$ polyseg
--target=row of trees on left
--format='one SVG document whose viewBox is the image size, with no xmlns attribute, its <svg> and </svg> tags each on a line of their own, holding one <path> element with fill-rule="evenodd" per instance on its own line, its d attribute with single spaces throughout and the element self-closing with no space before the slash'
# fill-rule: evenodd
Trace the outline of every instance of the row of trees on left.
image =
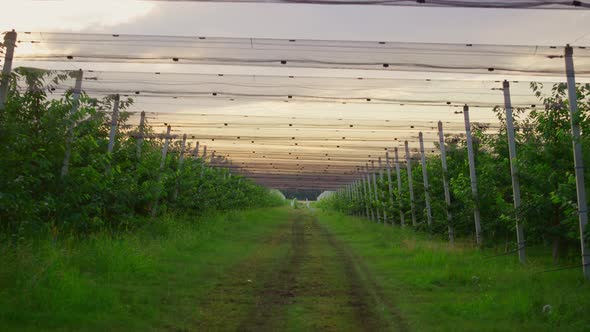
<svg viewBox="0 0 590 332">
<path fill-rule="evenodd" d="M 71 76 L 81 78 L 82 72 L 61 73 L 29 68 L 18 68 L 10 74 L 8 94 L 0 112 L 0 229 L 14 235 L 32 228 L 46 228 L 59 232 L 89 233 L 103 228 L 124 229 L 135 227 L 143 219 L 171 210 L 180 213 L 198 214 L 208 210 L 222 210 L 282 204 L 282 199 L 268 190 L 239 175 L 231 174 L 229 168 L 217 167 L 206 162 L 207 156 L 183 141 L 173 140 L 171 135 L 155 135 L 146 120 L 141 126 L 131 126 L 128 121 L 131 114 L 125 110 L 134 102 L 130 99 L 120 100 L 118 95 L 96 99 L 74 89 L 62 96 L 51 96 L 52 85 Z"/>
</svg>

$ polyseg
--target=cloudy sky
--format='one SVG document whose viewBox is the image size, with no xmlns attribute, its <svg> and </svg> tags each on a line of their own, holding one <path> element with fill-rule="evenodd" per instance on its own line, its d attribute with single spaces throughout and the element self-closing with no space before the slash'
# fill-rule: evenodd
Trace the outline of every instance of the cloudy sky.
<svg viewBox="0 0 590 332">
<path fill-rule="evenodd" d="M 578 45 L 590 45 L 590 11 L 582 10 L 505 10 L 446 8 L 363 6 L 342 6 L 224 3 L 190 3 L 155 1 L 105 0 L 101 1 L 67 0 L 62 1 L 44 0 L 35 1 L 23 0 L 17 1 L 1 0 L 2 8 L 0 12 L 0 25 L 3 30 L 12 29 L 34 31 L 68 31 L 75 32 L 90 31 L 94 32 L 169 35 L 200 35 L 212 37 L 285 38 L 337 40 L 399 41 L 542 45 L 563 45 L 567 43 Z"/>
</svg>

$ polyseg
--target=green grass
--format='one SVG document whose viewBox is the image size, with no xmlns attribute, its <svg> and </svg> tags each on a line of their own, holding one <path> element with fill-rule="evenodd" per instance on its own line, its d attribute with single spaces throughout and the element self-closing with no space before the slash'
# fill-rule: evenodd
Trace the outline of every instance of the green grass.
<svg viewBox="0 0 590 332">
<path fill-rule="evenodd" d="M 175 217 L 162 217 L 132 234 L 116 235 L 100 234 L 82 239 L 72 237 L 55 241 L 49 239 L 23 239 L 18 246 L 8 246 L 4 240 L 0 247 L 0 325 L 2 331 L 37 331 L 41 330 L 72 331 L 189 330 L 197 311 L 196 303 L 206 295 L 223 273 L 253 251 L 261 238 L 267 237 L 288 220 L 289 210 L 277 208 L 230 213 L 193 220 Z"/>
<path fill-rule="evenodd" d="M 543 256 L 536 257 L 534 252 L 525 266 L 519 265 L 516 254 L 494 258 L 485 258 L 493 253 L 473 249 L 470 245 L 461 243 L 451 247 L 443 240 L 429 239 L 428 235 L 417 233 L 409 229 L 381 225 L 331 212 L 318 212 L 320 221 L 345 242 L 363 259 L 385 292 L 396 304 L 414 331 L 590 331 L 590 283 L 583 280 L 581 268 L 543 273 L 537 273 L 553 267 L 546 258 L 551 253 L 543 252 Z M 543 306 L 549 304 L 552 308 L 551 313 L 543 314 Z"/>
</svg>

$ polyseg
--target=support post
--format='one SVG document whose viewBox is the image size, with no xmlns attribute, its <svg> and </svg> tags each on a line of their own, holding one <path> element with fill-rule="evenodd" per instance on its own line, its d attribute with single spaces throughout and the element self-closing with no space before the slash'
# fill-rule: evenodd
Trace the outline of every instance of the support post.
<svg viewBox="0 0 590 332">
<path fill-rule="evenodd" d="M 475 166 L 474 154 L 471 131 L 469 116 L 469 108 L 466 104 L 463 109 L 464 117 L 466 134 L 468 154 L 469 167 L 471 183 L 472 194 L 474 206 L 474 218 L 476 233 L 476 242 L 478 246 L 481 246 L 483 241 L 482 236 L 481 224 L 480 220 L 479 199 L 477 185 L 476 171 Z"/>
<path fill-rule="evenodd" d="M 520 211 L 521 201 L 516 149 L 515 140 L 515 133 L 513 121 L 513 115 L 511 103 L 510 86 L 508 81 L 504 80 L 503 83 L 503 92 L 505 104 L 506 122 L 508 141 L 510 165 L 511 177 L 512 181 L 513 197 L 516 224 L 517 242 L 517 249 L 520 263 L 525 263 L 526 259 L 524 231 L 523 226 L 520 221 Z"/>
<path fill-rule="evenodd" d="M 429 187 L 427 167 L 426 159 L 425 155 L 423 137 L 423 133 L 419 131 L 419 142 L 420 146 L 421 160 L 423 179 L 425 201 L 427 216 L 428 225 L 432 227 L 432 214 L 430 198 Z"/>
<path fill-rule="evenodd" d="M 359 170 L 359 171 L 361 178 L 362 188 L 364 193 L 363 198 L 365 208 L 366 216 L 366 220 L 370 220 L 371 215 L 369 207 L 370 196 L 367 189 L 367 184 L 365 176 L 361 173 L 363 172 Z"/>
<path fill-rule="evenodd" d="M 206 163 L 205 163 L 207 155 L 207 147 L 205 144 L 203 147 L 203 153 L 201 167 L 200 179 L 203 179 L 206 166 Z"/>
<path fill-rule="evenodd" d="M 137 139 L 136 155 L 138 160 L 138 164 L 141 159 L 142 147 L 144 139 L 145 123 L 145 111 L 142 111 L 140 115 L 139 131 Z"/>
<path fill-rule="evenodd" d="M 408 141 L 405 141 L 404 144 L 405 145 L 406 161 L 408 181 L 409 192 L 410 198 L 410 203 L 412 223 L 412 225 L 414 228 L 417 224 L 415 212 L 415 201 L 413 188 L 412 171 L 411 158 L 409 149 L 408 145 Z"/>
<path fill-rule="evenodd" d="M 366 168 L 366 178 L 367 188 L 369 195 L 369 199 L 368 204 L 370 208 L 371 220 L 371 221 L 375 221 L 375 214 L 372 202 L 373 200 L 371 180 L 371 176 L 370 176 L 368 163 L 367 162 L 365 166 Z"/>
<path fill-rule="evenodd" d="M 179 169 L 182 169 L 182 166 L 184 162 L 184 156 L 186 148 L 187 134 L 184 134 L 182 139 L 180 155 L 179 156 Z"/>
<path fill-rule="evenodd" d="M 168 150 L 169 146 L 170 137 L 171 131 L 171 127 L 172 126 L 168 125 L 164 143 L 162 150 L 162 154 L 160 166 L 160 170 L 162 170 L 164 168 L 166 160 Z"/>
<path fill-rule="evenodd" d="M 114 95 L 113 104 L 113 111 L 111 119 L 111 128 L 109 137 L 108 150 L 107 149 L 108 154 L 112 154 L 114 147 L 116 137 L 118 121 L 119 113 L 119 102 L 120 98 L 119 94 L 115 94 L 117 95 Z"/>
<path fill-rule="evenodd" d="M 393 197 L 393 187 L 391 173 L 391 165 L 390 160 L 389 151 L 386 151 L 386 164 L 387 172 L 388 190 L 389 202 L 391 207 L 393 207 L 394 202 Z M 392 217 L 392 226 L 394 223 L 394 221 Z"/>
<path fill-rule="evenodd" d="M 181 148 L 178 165 L 179 174 L 182 174 L 183 165 L 184 161 L 184 157 L 186 146 L 187 134 L 184 134 L 182 139 Z M 179 186 L 179 180 L 177 177 L 175 190 L 174 193 L 173 198 L 174 202 L 176 200 L 178 196 Z"/>
<path fill-rule="evenodd" d="M 5 53 L 4 63 L 0 80 L 0 113 L 4 111 L 8 95 L 10 83 L 10 76 L 12 71 L 12 67 L 14 52 L 15 47 L 17 38 L 17 33 L 13 30 L 6 33 L 4 37 Z"/>
<path fill-rule="evenodd" d="M 371 160 L 372 181 L 373 185 L 373 196 L 375 201 L 378 206 L 380 202 L 379 199 L 379 195 L 377 185 L 376 177 L 376 173 L 374 164 L 374 160 Z M 381 219 L 381 214 L 379 208 L 377 207 L 379 206 L 375 207 L 376 219 L 377 223 L 380 223 L 382 218 Z"/>
<path fill-rule="evenodd" d="M 439 145 L 441 153 L 442 172 L 442 176 L 444 191 L 446 207 L 447 222 L 448 228 L 449 242 L 454 245 L 454 229 L 452 223 L 451 200 L 449 186 L 448 177 L 448 173 L 446 155 L 446 149 L 445 145 L 443 129 L 443 125 L 441 121 L 438 122 L 439 141 Z"/>
<path fill-rule="evenodd" d="M 584 173 L 584 166 L 581 141 L 580 140 L 580 125 L 579 127 L 580 114 L 577 103 L 577 94 L 575 82 L 575 73 L 573 59 L 573 50 L 571 46 L 567 45 L 565 49 L 565 63 L 567 79 L 568 96 L 570 111 L 570 118 L 572 130 L 572 138 L 576 184 L 580 235 L 580 240 L 582 260 L 583 272 L 586 279 L 590 280 L 590 253 L 584 239 L 588 222 L 588 211 L 585 186 Z"/>
<path fill-rule="evenodd" d="M 76 71 L 76 78 L 75 85 L 73 90 L 72 99 L 72 107 L 68 119 L 68 124 L 67 135 L 65 144 L 65 148 L 64 157 L 61 170 L 61 177 L 62 179 L 68 174 L 69 170 L 69 166 L 71 155 L 72 146 L 74 139 L 74 125 L 75 125 L 73 117 L 75 116 L 78 111 L 79 105 L 79 101 L 81 92 L 83 76 L 83 70 Z"/>
<path fill-rule="evenodd" d="M 199 157 L 199 146 L 200 144 L 198 140 L 196 143 L 196 146 L 194 150 L 193 155 L 195 159 Z"/>
<path fill-rule="evenodd" d="M 380 195 L 383 200 L 382 204 L 383 204 L 382 210 L 383 220 L 384 224 L 387 224 L 388 220 L 387 215 L 387 211 L 385 203 L 386 196 L 386 192 L 385 191 L 381 191 L 381 195 Z M 382 158 L 380 157 L 378 158 L 379 174 L 379 179 L 382 183 L 384 180 L 384 171 L 382 163 Z"/>
<path fill-rule="evenodd" d="M 161 171 L 164 169 L 168 149 L 171 130 L 171 126 L 169 125 L 168 124 L 164 144 L 162 150 L 162 157 L 159 169 L 158 179 L 157 181 L 159 184 L 161 176 Z M 157 214 L 158 207 L 160 194 L 160 190 L 158 189 L 153 207 L 151 213 L 152 218 L 156 216 Z"/>
<path fill-rule="evenodd" d="M 394 149 L 395 164 L 397 180 L 398 192 L 398 199 L 400 218 L 400 224 L 401 226 L 405 226 L 405 215 L 403 207 L 404 207 L 403 203 L 402 192 L 402 184 L 400 166 L 399 164 L 398 149 L 396 146 Z"/>
</svg>

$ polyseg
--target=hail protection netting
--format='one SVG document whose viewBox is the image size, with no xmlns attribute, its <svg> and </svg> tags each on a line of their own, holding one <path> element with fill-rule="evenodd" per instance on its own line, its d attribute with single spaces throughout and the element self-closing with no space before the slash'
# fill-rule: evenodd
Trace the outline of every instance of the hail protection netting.
<svg viewBox="0 0 590 332">
<path fill-rule="evenodd" d="M 383 41 L 373 42 L 261 39 L 255 38 L 223 38 L 120 35 L 47 33 L 24 33 L 19 38 L 18 44 L 20 49 L 15 59 L 33 61 L 53 61 L 92 62 L 162 64 L 255 66 L 268 67 L 335 69 L 389 71 L 402 71 L 483 75 L 488 74 L 540 76 L 563 76 L 563 48 L 558 47 L 477 45 L 467 44 L 459 45 L 437 44 L 395 43 Z M 575 53 L 580 68 L 587 68 L 590 63 L 590 49 L 578 48 Z M 590 70 L 582 69 L 576 72 L 580 76 L 590 76 Z"/>
<path fill-rule="evenodd" d="M 419 131 L 424 133 L 427 153 L 436 153 L 437 121 L 443 120 L 446 134 L 456 135 L 464 132 L 462 106 L 470 105 L 472 122 L 494 131 L 499 125 L 492 108 L 503 103 L 502 79 L 510 80 L 514 107 L 530 110 L 540 101 L 530 90 L 530 81 L 553 82 L 564 82 L 563 47 L 415 44 L 405 43 L 251 39 L 46 33 L 20 33 L 15 54 L 15 65 L 57 70 L 84 69 L 83 90 L 92 97 L 101 97 L 116 93 L 133 98 L 131 124 L 138 124 L 139 112 L 146 111 L 149 123 L 160 133 L 170 124 L 177 139 L 186 133 L 192 146 L 197 142 L 208 147 L 208 152 L 231 159 L 235 167 L 264 183 L 273 186 L 332 187 L 350 179 L 357 167 L 384 154 L 386 148 L 401 147 L 408 139 L 412 151 L 417 152 Z M 584 48 L 575 48 L 574 53 L 579 82 L 590 80 L 590 51 Z M 74 81 L 70 78 L 52 87 L 55 97 L 73 87 Z"/>
<path fill-rule="evenodd" d="M 234 2 L 257 3 L 273 3 L 296 4 L 312 4 L 335 5 L 370 5 L 393 6 L 419 6 L 428 7 L 432 6 L 451 7 L 490 8 L 534 9 L 586 9 L 590 8 L 590 4 L 586 1 L 556 0 L 506 0 L 502 1 L 486 0 L 197 0 L 201 2 Z M 196 0 L 159 0 L 162 1 L 198 1 Z"/>
</svg>

